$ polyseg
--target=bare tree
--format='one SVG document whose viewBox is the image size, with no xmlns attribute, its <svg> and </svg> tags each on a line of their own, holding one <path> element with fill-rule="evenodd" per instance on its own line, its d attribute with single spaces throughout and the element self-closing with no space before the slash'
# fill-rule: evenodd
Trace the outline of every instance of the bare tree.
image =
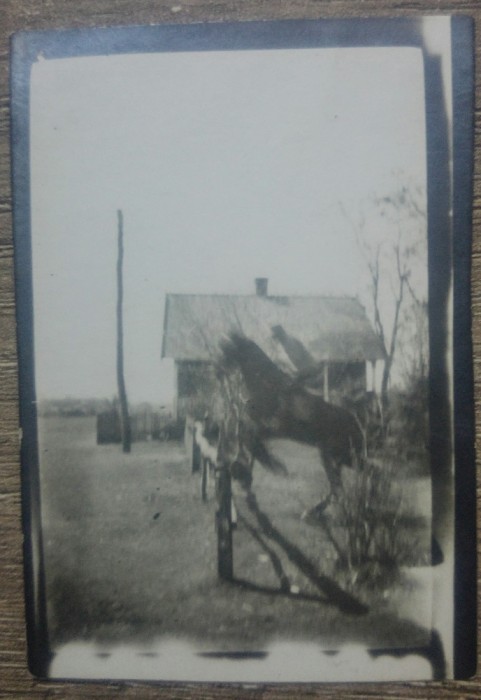
<svg viewBox="0 0 481 700">
<path fill-rule="evenodd" d="M 383 197 L 373 198 L 369 205 L 372 211 L 368 218 L 362 210 L 356 220 L 349 216 L 343 206 L 342 210 L 352 225 L 358 247 L 365 262 L 368 280 L 368 305 L 371 311 L 374 328 L 385 350 L 385 359 L 381 384 L 381 398 L 383 405 L 387 404 L 388 390 L 397 353 L 403 349 L 405 363 L 410 353 L 410 362 L 416 361 L 420 370 L 426 373 L 427 361 L 427 344 L 425 340 L 427 309 L 427 244 L 425 198 L 421 187 L 402 184 L 393 192 Z M 409 345 L 417 347 L 415 352 L 404 352 Z"/>
<path fill-rule="evenodd" d="M 131 428 L 124 374 L 123 324 L 123 259 L 124 255 L 123 238 L 123 218 L 122 211 L 118 210 L 118 247 L 117 270 L 117 376 L 120 411 L 120 417 L 122 444 L 123 452 L 128 454 L 131 450 Z"/>
</svg>

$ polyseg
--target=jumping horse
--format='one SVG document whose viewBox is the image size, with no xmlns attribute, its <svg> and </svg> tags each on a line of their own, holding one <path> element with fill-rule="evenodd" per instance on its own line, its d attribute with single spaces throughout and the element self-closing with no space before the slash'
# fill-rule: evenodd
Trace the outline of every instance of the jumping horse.
<svg viewBox="0 0 481 700">
<path fill-rule="evenodd" d="M 365 437 L 358 420 L 354 414 L 345 409 L 327 402 L 317 394 L 312 393 L 280 369 L 254 341 L 238 333 L 232 333 L 221 344 L 223 364 L 227 371 L 237 368 L 243 377 L 247 398 L 245 408 L 248 417 L 255 427 L 244 442 L 243 449 L 250 452 L 251 459 L 247 469 L 251 469 L 255 458 L 273 471 L 279 471 L 281 466 L 269 453 L 264 442 L 271 438 L 286 438 L 317 447 L 330 485 L 330 493 L 313 508 L 302 516 L 309 520 L 317 518 L 334 498 L 338 497 L 342 485 L 341 467 L 362 468 L 366 458 Z M 250 487 L 250 478 L 246 474 L 246 459 L 237 462 L 237 471 L 243 473 L 246 485 Z"/>
</svg>

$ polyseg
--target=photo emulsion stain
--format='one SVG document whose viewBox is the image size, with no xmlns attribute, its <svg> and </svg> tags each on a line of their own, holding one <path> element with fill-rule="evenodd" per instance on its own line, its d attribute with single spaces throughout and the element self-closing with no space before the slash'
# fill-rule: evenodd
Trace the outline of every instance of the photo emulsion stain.
<svg viewBox="0 0 481 700">
<path fill-rule="evenodd" d="M 431 211 L 441 195 L 433 184 L 429 132 L 434 60 L 437 68 L 439 158 L 449 192 L 452 140 L 450 19 L 440 17 L 397 27 L 396 21 L 363 29 L 362 21 L 341 22 L 347 35 L 338 42 L 327 27 L 317 43 L 285 41 L 286 25 L 244 27 L 230 48 L 218 27 L 210 47 L 193 36 L 146 52 L 126 41 L 125 52 L 73 56 L 59 47 L 39 52 L 32 65 L 29 107 L 34 360 L 38 469 L 41 606 L 45 617 L 46 674 L 54 678 L 99 678 L 195 681 L 284 682 L 431 679 L 453 675 L 453 469 L 451 385 L 451 292 L 449 274 L 443 291 L 431 278 L 433 251 L 449 246 L 450 228 L 432 230 Z M 432 313 L 443 320 L 441 349 L 430 346 Z M 444 367 L 439 401 L 433 403 L 433 371 Z M 443 448 L 437 448 L 433 429 L 445 415 Z M 437 475 L 433 449 L 444 466 Z"/>
</svg>

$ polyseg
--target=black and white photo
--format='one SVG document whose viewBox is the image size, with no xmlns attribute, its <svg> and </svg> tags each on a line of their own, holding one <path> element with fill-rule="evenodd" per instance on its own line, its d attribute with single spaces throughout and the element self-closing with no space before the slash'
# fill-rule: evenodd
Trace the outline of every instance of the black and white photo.
<svg viewBox="0 0 481 700">
<path fill-rule="evenodd" d="M 13 44 L 15 230 L 23 442 L 23 467 L 31 669 L 50 678 L 233 682 L 254 683 L 441 679 L 457 675 L 457 597 L 456 498 L 459 488 L 457 411 L 470 418 L 469 381 L 459 385 L 455 369 L 470 338 L 458 336 L 467 262 L 456 262 L 457 241 L 469 241 L 469 221 L 459 217 L 460 202 L 469 202 L 470 157 L 459 164 L 455 124 L 468 108 L 471 85 L 458 86 L 459 63 L 467 60 L 470 23 L 443 16 L 412 19 L 216 24 L 19 34 Z"/>
</svg>

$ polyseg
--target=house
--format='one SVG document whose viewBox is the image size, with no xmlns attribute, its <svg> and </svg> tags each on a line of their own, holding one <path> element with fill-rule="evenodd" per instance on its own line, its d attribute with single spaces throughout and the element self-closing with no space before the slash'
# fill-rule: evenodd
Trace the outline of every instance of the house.
<svg viewBox="0 0 481 700">
<path fill-rule="evenodd" d="M 267 279 L 259 277 L 256 281 L 256 293 L 252 295 L 206 295 L 166 294 L 162 351 L 162 358 L 174 358 L 177 375 L 177 415 L 199 417 L 208 409 L 214 415 L 219 409 L 219 395 L 214 363 L 219 356 L 219 342 L 232 330 L 240 331 L 259 345 L 278 366 L 291 375 L 302 376 L 306 385 L 322 394 L 326 400 L 337 402 L 347 394 L 353 396 L 358 392 L 377 391 L 376 380 L 385 356 L 384 347 L 368 321 L 364 308 L 356 298 L 316 296 L 269 296 Z"/>
</svg>

